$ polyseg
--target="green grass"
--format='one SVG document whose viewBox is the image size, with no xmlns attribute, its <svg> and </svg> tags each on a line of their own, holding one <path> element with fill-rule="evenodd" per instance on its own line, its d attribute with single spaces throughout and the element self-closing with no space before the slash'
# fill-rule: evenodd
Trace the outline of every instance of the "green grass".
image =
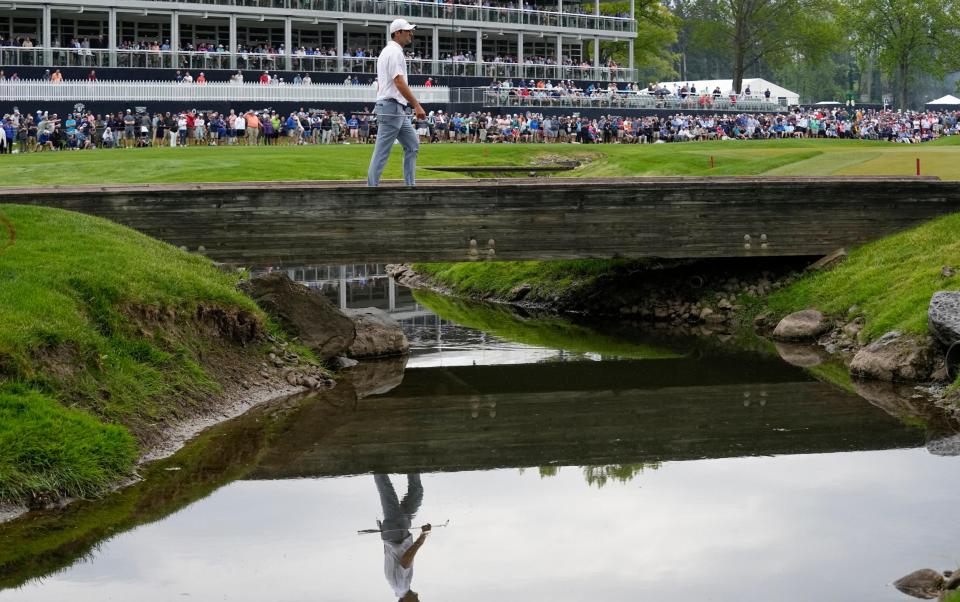
<svg viewBox="0 0 960 602">
<path fill-rule="evenodd" d="M 921 159 L 922 174 L 960 180 L 960 171 L 955 167 L 960 157 L 960 136 L 918 146 L 877 142 L 822 140 L 734 141 L 647 145 L 520 145 L 424 144 L 420 148 L 418 178 L 459 178 L 465 175 L 424 170 L 428 166 L 534 165 L 575 158 L 585 163 L 573 172 L 561 172 L 558 177 L 709 175 L 913 175 L 916 157 Z M 92 184 L 364 179 L 372 150 L 371 145 L 340 145 L 336 146 L 214 147 L 162 148 L 25 154 L 5 158 L 5 178 L 0 186 L 26 186 Z M 401 179 L 401 151 L 396 149 L 383 176 L 387 179 Z"/>
<path fill-rule="evenodd" d="M 927 332 L 927 308 L 932 294 L 939 290 L 960 290 L 960 275 L 945 278 L 940 275 L 943 266 L 960 266 L 960 214 L 952 214 L 853 250 L 846 261 L 833 270 L 810 275 L 771 295 L 768 300 L 769 308 L 781 315 L 809 307 L 815 307 L 826 313 L 850 319 L 859 314 L 867 320 L 862 335 L 869 341 L 891 330 L 920 334 Z M 846 313 L 853 305 L 859 308 L 852 314 Z"/>
<path fill-rule="evenodd" d="M 528 319 L 522 318 L 508 307 L 463 302 L 456 299 L 420 290 L 413 292 L 416 301 L 445 319 L 466 327 L 489 333 L 506 340 L 530 345 L 579 353 L 598 353 L 604 356 L 634 359 L 660 359 L 681 357 L 682 354 L 668 349 L 635 343 L 631 341 L 599 333 L 561 318 L 543 315 Z"/>
<path fill-rule="evenodd" d="M 530 261 L 465 263 L 425 263 L 413 265 L 415 271 L 430 278 L 437 283 L 456 291 L 458 295 L 477 297 L 508 297 L 511 290 L 521 284 L 530 284 L 531 290 L 525 299 L 529 301 L 543 301 L 557 295 L 568 294 L 574 289 L 591 287 L 599 278 L 609 277 L 634 262 L 622 260 L 589 260 Z"/>
<path fill-rule="evenodd" d="M 56 491 L 69 496 L 81 496 L 92 493 L 117 479 L 128 471 L 137 454 L 136 444 L 127 430 L 117 426 L 105 425 L 85 412 L 67 408 L 51 398 L 36 391 L 12 388 L 0 392 L 0 493 L 0 499 L 19 500 L 37 492 Z"/>
<path fill-rule="evenodd" d="M 140 442 L 156 434 L 158 427 L 168 420 L 190 413 L 194 405 L 215 393 L 219 387 L 202 366 L 203 339 L 189 325 L 197 307 L 202 304 L 245 311 L 265 319 L 253 302 L 235 290 L 236 276 L 221 273 L 205 260 L 105 220 L 50 208 L 0 205 L 0 396 L 6 419 L 0 421 L 0 500 L 45 493 L 77 495 L 95 494 L 132 466 L 131 432 Z M 9 246 L 6 222 L 15 232 L 15 242 Z M 118 424 L 125 428 L 105 427 L 102 423 Z"/>
</svg>

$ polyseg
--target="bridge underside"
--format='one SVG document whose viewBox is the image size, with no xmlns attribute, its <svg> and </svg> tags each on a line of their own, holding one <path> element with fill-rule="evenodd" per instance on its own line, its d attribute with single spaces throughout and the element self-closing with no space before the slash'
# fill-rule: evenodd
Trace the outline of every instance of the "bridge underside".
<svg viewBox="0 0 960 602">
<path fill-rule="evenodd" d="M 402 374 L 402 382 L 389 392 L 348 403 L 350 383 L 341 383 L 333 392 L 342 398 L 335 407 L 330 403 L 311 404 L 298 413 L 272 448 L 260 455 L 257 468 L 245 478 L 262 479 L 342 476 L 370 472 L 397 473 L 487 470 L 507 467 L 614 465 L 750 456 L 872 450 L 922 446 L 924 432 L 903 424 L 854 395 L 815 380 L 806 380 L 803 372 L 774 359 L 758 359 L 753 368 L 757 376 L 745 380 L 738 358 L 691 359 L 610 362 L 605 367 L 586 362 L 414 369 Z M 690 384 L 690 373 L 697 373 L 697 384 Z"/>
<path fill-rule="evenodd" d="M 960 184 L 931 178 L 678 178 L 541 178 L 440 180 L 423 181 L 413 190 L 392 184 L 370 189 L 361 182 L 265 182 L 63 187 L 48 189 L 8 189 L 4 202 L 47 205 L 104 217 L 224 263 L 251 266 L 273 266 L 360 262 L 526 260 L 625 257 L 699 258 L 822 255 L 841 247 L 858 245 L 960 209 Z"/>
</svg>

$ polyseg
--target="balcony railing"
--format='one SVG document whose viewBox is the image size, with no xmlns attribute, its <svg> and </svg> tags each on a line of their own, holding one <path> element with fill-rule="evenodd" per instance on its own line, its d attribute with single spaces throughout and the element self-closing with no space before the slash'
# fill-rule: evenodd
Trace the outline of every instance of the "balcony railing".
<svg viewBox="0 0 960 602">
<path fill-rule="evenodd" d="M 333 84 L 291 85 L 232 84 L 226 83 L 190 84 L 155 81 L 70 81 L 56 82 L 32 80 L 0 81 L 0 100 L 11 101 L 76 102 L 117 101 L 187 102 L 192 103 L 215 102 L 228 102 L 241 104 L 246 109 L 246 103 L 273 103 L 277 102 L 322 103 L 338 102 L 375 103 L 377 90 L 371 86 L 353 86 Z M 445 87 L 414 87 L 415 94 L 424 104 L 447 103 L 449 99 L 449 89 Z"/>
<path fill-rule="evenodd" d="M 366 74 L 372 77 L 376 75 L 376 58 L 343 57 L 341 71 L 337 57 L 322 55 L 287 55 L 243 52 L 234 54 L 235 63 L 231 63 L 231 52 L 184 52 L 137 50 L 116 50 L 116 66 L 123 68 L 161 68 L 191 71 L 195 77 L 201 70 L 234 69 L 265 71 L 294 71 L 304 73 L 335 73 Z M 408 59 L 408 72 L 413 75 L 481 77 L 495 79 L 565 79 L 625 82 L 634 81 L 634 72 L 628 69 L 602 67 L 524 63 L 485 62 L 481 63 L 461 61 L 421 59 Z M 0 47 L 0 67 L 33 66 L 103 68 L 111 67 L 110 50 L 61 48 L 50 49 L 51 59 L 47 64 L 43 48 Z"/>
<path fill-rule="evenodd" d="M 528 95 L 518 88 L 455 88 L 450 90 L 450 103 L 481 104 L 486 107 L 597 108 L 624 109 L 664 109 L 676 111 L 728 111 L 733 110 L 751 112 L 781 112 L 787 109 L 784 103 L 768 100 L 762 96 L 726 95 L 718 97 L 708 96 L 689 97 L 682 99 L 674 96 L 660 97 L 644 92 L 618 90 L 614 91 L 606 90 L 590 93 L 583 90 L 565 91 L 530 90 Z"/>
<path fill-rule="evenodd" d="M 198 5 L 216 7 L 242 7 L 275 11 L 322 11 L 330 13 L 344 13 L 354 17 L 381 16 L 391 19 L 400 16 L 411 20 L 422 19 L 437 20 L 456 25 L 484 23 L 490 26 L 503 25 L 515 25 L 583 30 L 592 32 L 633 33 L 637 30 L 635 22 L 627 16 L 598 15 L 556 10 L 556 6 L 545 6 L 533 9 L 480 6 L 480 2 L 458 0 L 452 3 L 405 0 L 154 0 L 159 6 L 177 4 Z M 216 18 L 215 10 L 210 12 L 209 17 Z M 27 6 L 36 0 L 28 0 Z M 271 17 L 282 19 L 284 15 Z M 576 2 L 568 5 L 579 6 Z M 224 19 L 228 11 L 224 11 Z"/>
</svg>

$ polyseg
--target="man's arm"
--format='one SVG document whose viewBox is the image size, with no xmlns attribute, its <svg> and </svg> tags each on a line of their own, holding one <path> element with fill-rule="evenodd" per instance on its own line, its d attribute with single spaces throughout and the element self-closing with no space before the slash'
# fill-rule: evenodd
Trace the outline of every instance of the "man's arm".
<svg viewBox="0 0 960 602">
<path fill-rule="evenodd" d="M 419 102 L 413 94 L 403 75 L 398 75 L 394 77 L 394 82 L 398 90 L 401 94 L 408 102 L 414 110 L 415 116 L 419 119 L 426 119 L 426 114 Z"/>
<path fill-rule="evenodd" d="M 426 536 L 431 530 L 431 524 L 423 525 L 421 534 L 413 544 L 404 554 L 401 558 L 400 563 L 403 568 L 410 568 L 417 552 L 426 540 Z"/>
</svg>

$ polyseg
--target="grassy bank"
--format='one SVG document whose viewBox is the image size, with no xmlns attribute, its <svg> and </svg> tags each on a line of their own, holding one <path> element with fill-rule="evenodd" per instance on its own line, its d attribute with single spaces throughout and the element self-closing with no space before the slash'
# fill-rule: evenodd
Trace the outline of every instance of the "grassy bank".
<svg viewBox="0 0 960 602">
<path fill-rule="evenodd" d="M 218 320 L 243 315 L 253 324 L 266 320 L 254 303 L 235 290 L 235 276 L 220 273 L 207 261 L 107 221 L 73 213 L 37 207 L 0 205 L 0 501 L 19 501 L 58 495 L 85 496 L 97 493 L 130 470 L 141 445 L 154 439 L 164 424 L 195 412 L 219 390 L 202 357 L 217 353 L 211 345 L 216 333 L 208 332 L 199 316 L 219 310 Z"/>
<path fill-rule="evenodd" d="M 697 175 L 914 175 L 916 158 L 920 158 L 922 173 L 948 179 L 960 179 L 956 166 L 960 156 L 960 136 L 918 146 L 875 142 L 824 140 L 734 141 L 646 145 L 519 145 L 425 144 L 420 147 L 418 178 L 451 178 L 465 175 L 426 170 L 428 166 L 536 165 L 574 159 L 585 163 L 573 172 L 562 172 L 558 177 L 596 177 Z M 28 154 L 7 157 L 3 186 L 71 185 L 82 184 L 365 179 L 372 149 L 369 144 L 296 147 L 219 147 L 159 148 Z M 400 151 L 392 155 L 383 178 L 400 179 L 402 175 Z"/>
<path fill-rule="evenodd" d="M 428 277 L 435 283 L 448 288 L 462 296 L 481 298 L 493 297 L 503 299 L 509 298 L 513 289 L 520 285 L 527 285 L 531 288 L 524 299 L 530 302 L 548 302 L 555 297 L 574 294 L 578 291 L 592 289 L 600 279 L 614 277 L 635 262 L 620 260 L 561 260 L 548 262 L 532 261 L 466 263 L 420 263 L 413 266 L 416 272 Z"/>
<path fill-rule="evenodd" d="M 780 315 L 813 306 L 826 313 L 852 318 L 862 315 L 866 323 L 862 333 L 869 341 L 893 329 L 909 333 L 927 333 L 927 309 L 932 294 L 939 290 L 960 290 L 960 274 L 948 277 L 940 276 L 943 266 L 960 267 L 960 214 L 953 214 L 866 245 L 852 251 L 846 261 L 831 271 L 822 272 L 802 278 L 790 286 L 774 293 L 768 299 L 769 308 Z M 847 312 L 855 306 L 854 312 Z"/>
<path fill-rule="evenodd" d="M 861 335 L 868 341 L 892 330 L 921 334 L 927 332 L 927 308 L 932 294 L 939 290 L 960 290 L 960 214 L 952 214 L 932 221 L 853 250 L 845 261 L 834 269 L 805 276 L 788 287 L 775 291 L 766 299 L 767 307 L 778 316 L 810 307 L 850 320 L 862 316 L 866 323 Z M 618 261 L 586 260 L 581 261 L 531 262 L 502 262 L 471 264 L 416 264 L 414 270 L 459 294 L 478 298 L 493 297 L 509 299 L 511 290 L 522 284 L 530 284 L 532 288 L 527 300 L 551 302 L 551 297 L 567 295 L 572 291 L 592 289 L 605 278 L 616 278 L 631 268 L 629 262 Z M 946 265 L 954 269 L 955 275 L 945 276 L 940 273 Z"/>
</svg>

